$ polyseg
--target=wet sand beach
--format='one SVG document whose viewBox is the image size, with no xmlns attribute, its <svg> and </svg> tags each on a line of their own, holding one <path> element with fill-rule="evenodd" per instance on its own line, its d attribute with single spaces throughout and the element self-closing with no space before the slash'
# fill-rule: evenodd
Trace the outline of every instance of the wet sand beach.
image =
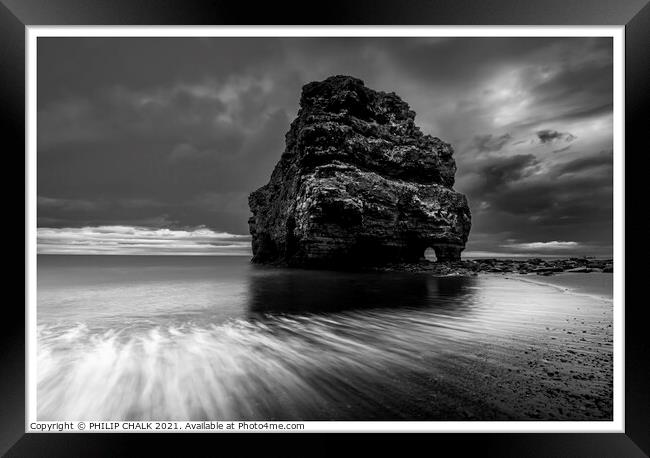
<svg viewBox="0 0 650 458">
<path fill-rule="evenodd" d="M 510 274 L 440 277 L 428 273 L 396 272 L 332 272 L 252 267 L 245 258 L 198 258 L 70 257 L 39 259 L 38 324 L 38 418 L 42 420 L 73 419 L 317 420 L 612 420 L 612 299 L 542 282 L 554 277 Z M 562 281 L 583 285 L 607 278 L 612 274 L 590 273 L 592 281 L 575 276 Z"/>
</svg>

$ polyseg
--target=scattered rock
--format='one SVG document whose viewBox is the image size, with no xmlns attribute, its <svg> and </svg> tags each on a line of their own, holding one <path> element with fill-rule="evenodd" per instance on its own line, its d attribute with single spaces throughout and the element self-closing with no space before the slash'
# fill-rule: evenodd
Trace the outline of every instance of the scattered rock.
<svg viewBox="0 0 650 458">
<path fill-rule="evenodd" d="M 569 259 L 536 260 L 530 259 L 483 259 L 465 260 L 454 262 L 434 262 L 426 261 L 415 263 L 395 263 L 373 268 L 376 269 L 394 271 L 425 272 L 440 276 L 453 274 L 460 275 L 475 275 L 479 273 L 488 273 L 501 274 L 512 273 L 525 274 L 529 272 L 544 276 L 552 275 L 556 273 L 565 272 L 583 273 L 588 272 L 600 272 L 600 270 L 586 267 L 591 260 L 587 258 L 571 258 Z M 603 265 L 613 266 L 613 261 L 611 259 L 602 261 Z"/>
</svg>

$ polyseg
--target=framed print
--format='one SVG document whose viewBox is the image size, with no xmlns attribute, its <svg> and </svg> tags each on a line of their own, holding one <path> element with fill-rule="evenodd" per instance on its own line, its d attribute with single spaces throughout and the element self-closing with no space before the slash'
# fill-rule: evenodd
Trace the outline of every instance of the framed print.
<svg viewBox="0 0 650 458">
<path fill-rule="evenodd" d="M 595 0 L 572 10 L 563 2 L 471 4 L 467 2 L 417 2 L 368 8 L 362 3 L 332 4 L 316 18 L 307 18 L 299 7 L 265 5 L 254 11 L 224 2 L 162 2 L 148 8 L 126 2 L 6 2 L 2 7 L 4 118 L 16 145 L 6 151 L 25 151 L 25 308 L 8 314 L 3 359 L 2 451 L 12 456 L 128 453 L 136 441 L 156 439 L 162 446 L 240 440 L 250 433 L 279 446 L 279 438 L 306 438 L 333 452 L 347 440 L 331 433 L 362 433 L 377 445 L 403 447 L 408 441 L 468 453 L 487 448 L 497 456 L 644 456 L 650 451 L 644 309 L 633 292 L 641 282 L 637 256 L 627 256 L 626 241 L 640 239 L 637 209 L 625 203 L 643 194 L 631 169 L 646 116 L 650 8 L 642 1 L 627 1 L 612 10 L 605 1 Z"/>
</svg>

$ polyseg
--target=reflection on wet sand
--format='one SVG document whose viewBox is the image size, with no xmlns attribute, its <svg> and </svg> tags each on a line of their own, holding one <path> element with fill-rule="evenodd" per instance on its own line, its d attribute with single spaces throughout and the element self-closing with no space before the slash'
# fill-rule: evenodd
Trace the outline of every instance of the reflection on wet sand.
<svg viewBox="0 0 650 458">
<path fill-rule="evenodd" d="M 363 272 L 365 273 L 302 270 L 296 269 L 286 270 L 254 266 L 248 280 L 248 308 L 253 314 L 266 313 L 322 313 L 380 308 L 411 308 L 434 307 L 458 310 L 467 309 L 472 301 L 468 298 L 475 292 L 471 288 L 476 282 L 475 277 L 454 277 L 438 278 L 427 275 Z"/>
</svg>

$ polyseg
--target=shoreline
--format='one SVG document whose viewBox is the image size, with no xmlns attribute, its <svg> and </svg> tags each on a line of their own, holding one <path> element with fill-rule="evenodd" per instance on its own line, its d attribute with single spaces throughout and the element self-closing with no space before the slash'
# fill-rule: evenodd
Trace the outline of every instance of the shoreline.
<svg viewBox="0 0 650 458">
<path fill-rule="evenodd" d="M 426 274 L 441 278 L 450 277 L 490 277 L 511 279 L 538 285 L 551 287 L 560 292 L 580 296 L 587 297 L 613 303 L 613 259 L 576 258 L 550 259 L 531 258 L 527 259 L 487 259 L 464 260 L 455 262 L 433 262 L 428 260 L 414 263 L 393 264 L 374 268 L 373 270 L 383 272 L 407 272 L 419 274 Z"/>
<path fill-rule="evenodd" d="M 595 292 L 589 292 L 581 291 L 579 286 L 575 285 L 567 286 L 551 282 L 547 276 L 540 280 L 521 275 L 516 274 L 510 277 L 502 277 L 505 278 L 516 280 L 541 286 L 546 286 L 551 287 L 563 293 L 569 294 L 577 296 L 586 297 L 606 302 L 613 303 L 613 291 L 609 295 L 599 294 Z"/>
</svg>

